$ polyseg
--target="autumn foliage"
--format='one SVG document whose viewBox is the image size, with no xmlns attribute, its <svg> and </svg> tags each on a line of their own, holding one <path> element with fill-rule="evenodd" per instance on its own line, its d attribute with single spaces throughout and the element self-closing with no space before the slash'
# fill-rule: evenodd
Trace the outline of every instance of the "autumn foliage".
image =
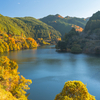
<svg viewBox="0 0 100 100">
<path fill-rule="evenodd" d="M 32 38 L 28 38 L 26 39 L 27 43 L 28 44 L 30 49 L 32 48 L 36 48 L 37 46 L 37 42 Z"/>
<path fill-rule="evenodd" d="M 58 15 L 59 18 L 64 18 L 60 15 Z"/>
<path fill-rule="evenodd" d="M 31 89 L 27 86 L 29 85 L 33 82 L 32 81 L 28 79 L 26 79 L 22 76 L 23 75 L 19 76 L 18 67 L 17 63 L 11 60 L 4 56 L 3 55 L 0 59 L 0 100 L 28 100 L 26 95 L 24 94 L 26 94 L 26 90 Z"/>
<path fill-rule="evenodd" d="M 79 26 L 76 25 L 72 25 L 72 27 L 76 29 L 76 31 L 81 32 L 83 31 L 83 28 Z"/>
<path fill-rule="evenodd" d="M 86 87 L 86 85 L 85 85 L 80 81 L 67 81 L 69 82 L 65 82 L 64 88 L 63 88 L 61 93 L 57 94 L 54 100 L 96 100 L 95 97 L 90 94 L 89 93 Z"/>
<path fill-rule="evenodd" d="M 1 34 L 2 38 L 0 40 L 0 52 L 5 52 L 18 50 L 25 49 L 30 49 L 28 48 L 32 49 L 37 47 L 37 42 L 32 38 L 27 38 L 19 36 L 14 36 L 10 37 L 5 33 Z"/>
</svg>

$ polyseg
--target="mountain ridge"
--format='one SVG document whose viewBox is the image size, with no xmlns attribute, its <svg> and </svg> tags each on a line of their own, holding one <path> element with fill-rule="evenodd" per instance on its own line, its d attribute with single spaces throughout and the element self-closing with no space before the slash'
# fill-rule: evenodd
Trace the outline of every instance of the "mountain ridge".
<svg viewBox="0 0 100 100">
<path fill-rule="evenodd" d="M 45 17 L 38 19 L 40 20 L 47 24 L 51 26 L 55 29 L 59 31 L 62 35 L 63 38 L 64 34 L 69 32 L 72 28 L 73 27 L 77 30 L 81 32 L 83 31 L 83 29 L 85 26 L 88 20 L 88 19 L 73 17 L 68 17 L 70 16 L 62 17 L 61 15 L 57 14 L 55 15 L 49 15 Z"/>
<path fill-rule="evenodd" d="M 8 34 L 12 34 L 10 35 L 14 34 L 17 35 L 21 35 L 23 32 L 23 36 L 24 35 L 27 37 L 31 37 L 35 39 L 39 38 L 48 39 L 50 38 L 53 39 L 51 38 L 55 39 L 60 37 L 61 36 L 60 32 L 56 31 L 53 27 L 46 24 L 39 20 L 32 17 L 16 17 L 12 18 L 10 17 L 4 16 L 0 14 L 0 31 L 3 31 L 7 33 Z M 51 32 L 51 36 L 50 34 Z"/>
</svg>

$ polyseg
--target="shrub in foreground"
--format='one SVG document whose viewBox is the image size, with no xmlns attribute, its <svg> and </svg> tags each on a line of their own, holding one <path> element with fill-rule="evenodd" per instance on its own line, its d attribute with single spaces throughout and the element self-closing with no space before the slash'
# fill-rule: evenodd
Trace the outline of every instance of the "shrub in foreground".
<svg viewBox="0 0 100 100">
<path fill-rule="evenodd" d="M 90 94 L 89 93 L 86 87 L 86 85 L 85 85 L 80 81 L 67 81 L 69 82 L 65 82 L 65 84 L 63 88 L 61 93 L 57 94 L 54 100 L 96 100 L 95 97 Z"/>
</svg>

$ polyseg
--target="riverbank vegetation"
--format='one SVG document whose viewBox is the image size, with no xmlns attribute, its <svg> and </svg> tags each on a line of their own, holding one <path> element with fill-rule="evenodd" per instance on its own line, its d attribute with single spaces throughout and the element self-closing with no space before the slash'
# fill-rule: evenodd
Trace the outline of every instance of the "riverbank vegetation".
<svg viewBox="0 0 100 100">
<path fill-rule="evenodd" d="M 0 33 L 1 38 L 0 39 L 0 51 L 1 53 L 6 52 L 18 50 L 24 49 L 28 49 L 37 48 L 37 42 L 32 38 L 28 38 L 21 36 L 10 35 L 10 36 L 5 32 L 6 33 L 1 32 L 3 33 Z"/>
<path fill-rule="evenodd" d="M 22 75 L 18 75 L 20 74 L 18 71 L 18 67 L 17 63 L 9 59 L 5 56 L 1 56 L 3 57 L 0 57 L 0 100 L 28 100 L 27 96 L 26 95 L 27 91 L 26 93 L 26 90 L 31 89 L 27 86 L 29 85 L 33 82 L 32 81 L 28 79 L 25 79 Z"/>
</svg>

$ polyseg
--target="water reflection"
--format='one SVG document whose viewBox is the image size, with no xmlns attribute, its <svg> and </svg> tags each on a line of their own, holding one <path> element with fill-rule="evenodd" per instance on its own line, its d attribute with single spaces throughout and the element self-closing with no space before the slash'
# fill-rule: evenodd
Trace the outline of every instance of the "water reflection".
<svg viewBox="0 0 100 100">
<path fill-rule="evenodd" d="M 89 57 L 91 58 L 87 58 L 85 59 L 88 64 L 92 66 L 96 66 L 100 65 L 100 58 L 96 57 Z"/>
<path fill-rule="evenodd" d="M 60 61 L 62 60 L 58 59 L 44 59 L 43 61 L 48 64 L 60 64 Z"/>
</svg>

